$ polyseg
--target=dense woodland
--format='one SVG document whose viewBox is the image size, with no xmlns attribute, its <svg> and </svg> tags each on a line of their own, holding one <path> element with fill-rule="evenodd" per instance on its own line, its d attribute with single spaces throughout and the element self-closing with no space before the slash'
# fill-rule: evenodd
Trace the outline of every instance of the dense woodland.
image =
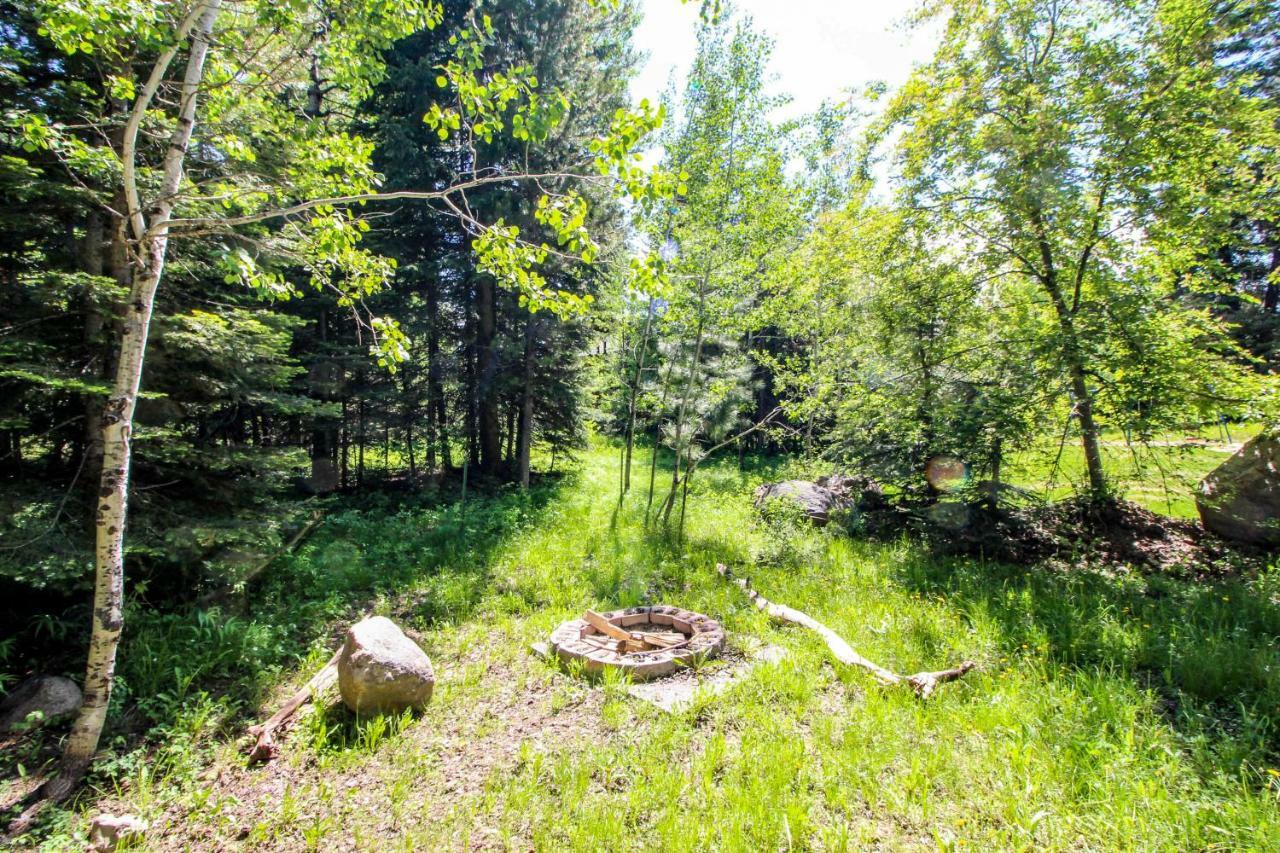
<svg viewBox="0 0 1280 853">
<path fill-rule="evenodd" d="M 51 774 L 38 796 L 60 801 L 75 793 L 106 742 L 116 757 L 159 744 L 192 689 L 214 694 L 245 674 L 226 661 L 173 687 L 139 673 L 164 656 L 145 644 L 187 625 L 254 623 L 253 607 L 300 608 L 291 645 L 228 654 L 278 667 L 303 659 L 328 624 L 360 609 L 356 597 L 303 607 L 308 580 L 279 569 L 306 538 L 357 509 L 392 518 L 422 507 L 459 551 L 503 530 L 503 500 L 528 508 L 575 476 L 599 479 L 595 502 L 630 512 L 654 554 L 699 553 L 699 505 L 730 469 L 854 474 L 880 506 L 843 534 L 948 540 L 1045 501 L 1010 470 L 1034 462 L 1071 487 L 1068 503 L 1086 514 L 1122 505 L 1126 484 L 1109 444 L 1139 459 L 1190 430 L 1265 428 L 1280 416 L 1280 6 L 1268 0 L 951 0 L 922 3 L 912 24 L 941 31 L 937 52 L 895 91 L 863 80 L 813 114 L 781 121 L 768 37 L 730 3 L 704 5 L 689 76 L 633 104 L 635 1 L 550 0 L 71 2 L 0 0 L 0 636 L 0 691 L 35 673 L 66 673 L 83 682 L 86 702 L 73 728 L 51 728 L 15 762 Z M 1280 754 L 1274 719 L 1250 749 L 1251 773 Z M 251 715 L 261 695 L 244 693 L 227 716 Z M 1274 645 L 1274 600 L 1259 632 Z M 1265 552 L 1239 558 L 1266 577 Z M 400 536 L 370 522 L 365 537 Z M 94 770 L 99 785 L 128 770 Z M 442 603 L 427 624 L 451 619 Z"/>
</svg>

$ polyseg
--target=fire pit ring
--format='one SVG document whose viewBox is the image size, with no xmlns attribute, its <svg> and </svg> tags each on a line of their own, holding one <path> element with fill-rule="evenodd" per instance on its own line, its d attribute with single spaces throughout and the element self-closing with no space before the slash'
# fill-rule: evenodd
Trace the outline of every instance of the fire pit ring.
<svg viewBox="0 0 1280 853">
<path fill-rule="evenodd" d="M 717 656 L 724 648 L 726 637 L 724 629 L 718 622 L 703 614 L 667 605 L 655 605 L 623 609 L 599 614 L 608 622 L 628 632 L 660 630 L 684 635 L 686 639 L 677 646 L 625 653 L 604 646 L 605 635 L 584 618 L 565 621 L 550 636 L 550 648 L 562 662 L 581 661 L 588 673 L 597 674 L 610 667 L 629 673 L 634 681 L 645 681 L 669 675 L 682 666 L 691 664 L 698 660 Z"/>
</svg>

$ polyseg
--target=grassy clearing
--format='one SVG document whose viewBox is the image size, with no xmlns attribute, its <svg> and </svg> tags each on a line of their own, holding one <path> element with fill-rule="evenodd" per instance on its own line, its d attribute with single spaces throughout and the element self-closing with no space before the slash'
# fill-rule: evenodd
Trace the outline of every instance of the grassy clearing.
<svg viewBox="0 0 1280 853">
<path fill-rule="evenodd" d="M 1145 442 L 1130 440 L 1120 431 L 1108 430 L 1102 436 L 1102 452 L 1107 470 L 1122 496 L 1155 512 L 1182 518 L 1197 518 L 1194 498 L 1196 486 L 1203 477 L 1227 459 L 1241 443 L 1257 435 L 1260 424 L 1231 424 L 1220 427 L 1208 426 L 1155 436 Z M 1083 454 L 1076 436 L 1063 443 L 1059 440 L 1047 440 L 1010 460 L 1006 477 L 1013 483 L 1052 501 L 1067 497 L 1087 481 Z"/>
<path fill-rule="evenodd" d="M 933 847 L 945 849 L 1275 849 L 1280 824 L 1280 565 L 1257 577 L 1202 584 L 1133 575 L 1020 570 L 966 560 L 934 561 L 909 543 L 874 545 L 803 527 L 760 523 L 749 506 L 752 487 L 778 470 L 708 464 L 692 488 L 687 548 L 677 551 L 643 528 L 643 489 L 618 509 L 616 451 L 601 445 L 587 455 L 577 473 L 523 495 L 512 490 L 457 508 L 376 500 L 334 515 L 301 551 L 278 566 L 246 615 L 136 615 L 124 653 L 124 681 L 135 698 L 161 694 L 140 710 L 154 728 L 141 748 L 121 751 L 95 778 L 96 796 L 50 816 L 40 831 L 51 850 L 81 845 L 86 816 L 100 809 L 134 811 L 154 822 L 148 844 L 156 848 L 392 849 L 649 847 L 738 850 Z M 726 695 L 672 717 L 628 697 L 617 678 L 590 686 L 527 654 L 527 645 L 588 606 L 606 608 L 648 601 L 676 603 L 721 617 L 738 647 L 779 643 L 788 659 L 760 668 Z M 265 767 L 245 769 L 237 738 L 258 707 L 283 697 L 323 662 L 344 622 L 370 611 L 385 614 L 418 631 L 438 670 L 437 698 L 422 718 L 356 720 L 337 704 L 312 711 L 292 730 L 284 757 Z M 843 633 L 858 650 L 895 670 L 910 672 L 975 658 L 982 670 L 926 702 L 875 686 L 860 672 L 835 669 L 817 639 L 801 629 L 772 626 L 713 573 L 716 560 L 742 567 L 765 596 L 806 610 Z"/>
</svg>

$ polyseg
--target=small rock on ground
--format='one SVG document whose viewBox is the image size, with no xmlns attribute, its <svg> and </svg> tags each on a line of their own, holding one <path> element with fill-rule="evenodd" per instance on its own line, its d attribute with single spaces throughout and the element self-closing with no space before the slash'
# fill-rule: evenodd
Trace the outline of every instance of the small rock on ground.
<svg viewBox="0 0 1280 853">
<path fill-rule="evenodd" d="M 148 823 L 133 815 L 121 815 L 101 814 L 91 820 L 89 842 L 90 848 L 98 853 L 113 851 L 123 844 L 136 841 L 147 831 Z"/>
</svg>

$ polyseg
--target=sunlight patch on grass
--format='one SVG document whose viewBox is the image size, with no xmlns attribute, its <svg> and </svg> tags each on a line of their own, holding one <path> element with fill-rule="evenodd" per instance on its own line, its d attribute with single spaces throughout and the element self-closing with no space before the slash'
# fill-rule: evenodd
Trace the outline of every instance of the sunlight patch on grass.
<svg viewBox="0 0 1280 853">
<path fill-rule="evenodd" d="M 1155 436 L 1145 442 L 1115 430 L 1105 431 L 1100 442 L 1104 465 L 1121 496 L 1156 512 L 1176 517 L 1193 518 L 1197 516 L 1194 499 L 1196 486 L 1208 473 L 1228 459 L 1238 446 L 1259 433 L 1260 424 L 1232 424 L 1219 427 L 1201 427 Z M 1058 500 L 1078 492 L 1087 481 L 1083 452 L 1075 436 L 1064 442 L 1046 439 L 1035 447 L 1013 457 L 1006 466 L 1006 476 L 1009 482 L 1047 499 Z"/>
</svg>

